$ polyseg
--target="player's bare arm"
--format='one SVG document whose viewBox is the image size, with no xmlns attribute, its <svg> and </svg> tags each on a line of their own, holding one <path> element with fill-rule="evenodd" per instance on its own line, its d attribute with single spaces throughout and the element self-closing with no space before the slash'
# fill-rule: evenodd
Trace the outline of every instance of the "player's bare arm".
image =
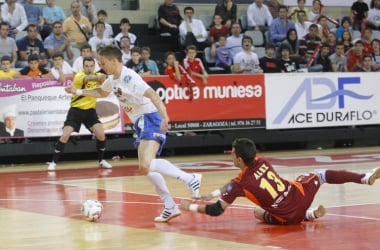
<svg viewBox="0 0 380 250">
<path fill-rule="evenodd" d="M 170 120 L 166 110 L 166 108 L 164 104 L 157 93 L 151 88 L 149 88 L 144 94 L 145 97 L 149 98 L 156 107 L 162 118 L 162 122 L 160 127 L 161 131 L 166 132 L 168 131 L 170 127 L 169 124 L 169 120 Z"/>
<path fill-rule="evenodd" d="M 97 98 L 101 98 L 106 97 L 110 94 L 110 92 L 103 90 L 101 87 L 89 90 L 79 89 L 77 89 L 72 86 L 69 86 L 65 88 L 66 93 L 80 95 L 85 96 L 89 96 Z"/>
<path fill-rule="evenodd" d="M 215 190 L 208 194 L 204 195 L 202 195 L 198 198 L 196 199 L 204 201 L 209 201 L 215 198 L 219 198 L 222 194 L 227 192 L 227 188 L 230 183 L 229 182 L 222 186 L 222 187 Z"/>
<path fill-rule="evenodd" d="M 106 75 L 102 74 L 100 75 L 89 75 L 84 78 L 84 82 L 85 84 L 90 81 L 95 81 L 102 84 L 105 80 L 107 77 Z"/>
</svg>

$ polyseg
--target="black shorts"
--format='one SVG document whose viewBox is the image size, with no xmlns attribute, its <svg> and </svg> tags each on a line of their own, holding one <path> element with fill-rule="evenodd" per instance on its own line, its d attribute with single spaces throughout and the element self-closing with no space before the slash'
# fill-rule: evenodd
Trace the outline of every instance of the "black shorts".
<svg viewBox="0 0 380 250">
<path fill-rule="evenodd" d="M 66 120 L 64 123 L 64 126 L 72 126 L 75 132 L 79 132 L 82 123 L 83 124 L 84 124 L 86 128 L 92 132 L 90 129 L 92 126 L 98 123 L 102 123 L 99 120 L 98 116 L 95 109 L 94 108 L 86 110 L 84 110 L 77 108 L 70 108 L 67 115 Z"/>
</svg>

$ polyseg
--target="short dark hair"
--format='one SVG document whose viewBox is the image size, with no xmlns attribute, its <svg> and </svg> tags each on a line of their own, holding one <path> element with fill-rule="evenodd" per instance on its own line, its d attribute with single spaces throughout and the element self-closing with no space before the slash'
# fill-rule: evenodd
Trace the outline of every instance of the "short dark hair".
<svg viewBox="0 0 380 250">
<path fill-rule="evenodd" d="M 135 46 L 135 48 L 134 46 L 131 50 L 131 55 L 133 53 L 137 53 L 141 54 L 141 49 L 140 48 Z"/>
<path fill-rule="evenodd" d="M 250 44 L 253 44 L 253 41 L 252 37 L 245 35 L 243 35 L 242 42 L 242 46 L 244 42 L 244 40 L 248 40 L 252 43 Z"/>
<path fill-rule="evenodd" d="M 1 64 L 3 61 L 7 61 L 11 62 L 12 60 L 13 59 L 9 56 L 4 56 L 2 57 L 1 58 Z"/>
<path fill-rule="evenodd" d="M 190 45 L 186 47 L 186 52 L 190 51 L 188 50 L 193 50 L 197 51 L 197 49 L 195 45 Z"/>
<path fill-rule="evenodd" d="M 256 156 L 256 147 L 255 143 L 251 140 L 247 138 L 238 138 L 233 141 L 232 146 L 235 150 L 235 152 L 236 156 L 242 158 L 243 161 L 246 166 L 252 166 L 254 162 L 254 160 Z"/>
<path fill-rule="evenodd" d="M 28 62 L 35 61 L 39 61 L 39 56 L 35 54 L 32 54 L 28 56 Z"/>
<path fill-rule="evenodd" d="M 83 67 L 86 61 L 94 62 L 95 64 L 95 59 L 92 57 L 84 57 L 83 60 Z"/>
<path fill-rule="evenodd" d="M 97 16 L 102 15 L 108 16 L 107 12 L 106 11 L 102 9 L 103 10 L 99 10 L 97 13 Z"/>
<path fill-rule="evenodd" d="M 97 21 L 95 24 L 95 28 L 99 25 L 103 25 L 105 28 L 105 23 L 101 21 Z"/>
<path fill-rule="evenodd" d="M 122 18 L 120 21 L 120 25 L 123 24 L 130 24 L 130 22 L 128 18 Z"/>
<path fill-rule="evenodd" d="M 122 53 L 120 49 L 114 45 L 109 45 L 101 48 L 98 52 L 99 55 L 102 56 L 103 56 L 109 60 L 116 58 L 119 62 L 122 62 Z"/>
<path fill-rule="evenodd" d="M 275 51 L 276 47 L 274 43 L 267 43 L 265 47 L 265 50 L 272 49 L 274 49 Z"/>
<path fill-rule="evenodd" d="M 53 54 L 52 59 L 54 59 L 60 57 L 63 59 L 64 59 L 64 57 L 63 53 L 59 52 L 57 52 Z"/>
<path fill-rule="evenodd" d="M 190 6 L 188 6 L 184 8 L 184 14 L 187 10 L 191 10 L 193 14 L 194 12 L 194 8 Z"/>
<path fill-rule="evenodd" d="M 90 45 L 87 43 L 85 43 L 85 44 L 81 46 L 80 51 L 81 52 L 85 49 L 90 49 L 91 50 L 92 49 Z"/>
</svg>

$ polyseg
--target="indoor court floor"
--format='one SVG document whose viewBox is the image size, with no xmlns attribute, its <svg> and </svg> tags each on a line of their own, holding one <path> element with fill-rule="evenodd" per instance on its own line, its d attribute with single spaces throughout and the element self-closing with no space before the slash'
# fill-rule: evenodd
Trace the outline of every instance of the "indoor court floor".
<svg viewBox="0 0 380 250">
<path fill-rule="evenodd" d="M 313 206 L 321 204 L 326 207 L 327 214 L 315 221 L 289 226 L 275 226 L 263 224 L 253 218 L 253 204 L 244 199 L 239 199 L 220 216 L 215 217 L 183 211 L 181 216 L 175 218 L 168 223 L 154 223 L 153 219 L 162 211 L 163 205 L 146 178 L 137 172 L 137 159 L 122 159 L 118 161 L 109 161 L 115 166 L 110 170 L 97 168 L 96 161 L 80 161 L 60 162 L 56 171 L 48 172 L 44 163 L 36 164 L 4 165 L 0 167 L 0 249 L 54 250 L 101 249 L 155 249 L 159 250 L 186 249 L 202 250 L 243 249 L 376 249 L 380 234 L 380 180 L 372 186 L 354 184 L 334 185 L 324 184 L 316 196 Z M 376 147 L 316 150 L 270 152 L 258 153 L 269 159 L 283 177 L 293 180 L 299 175 L 320 168 L 345 169 L 360 172 L 365 172 L 380 165 L 380 148 Z M 201 193 L 208 193 L 221 186 L 237 175 L 238 171 L 231 163 L 229 154 L 166 157 L 179 167 L 190 172 L 198 172 L 203 174 Z M 99 199 L 105 208 L 102 217 L 96 222 L 85 221 L 80 211 L 82 202 L 88 199 Z M 185 184 L 180 181 L 166 178 L 169 188 L 178 204 L 190 195 Z"/>
</svg>

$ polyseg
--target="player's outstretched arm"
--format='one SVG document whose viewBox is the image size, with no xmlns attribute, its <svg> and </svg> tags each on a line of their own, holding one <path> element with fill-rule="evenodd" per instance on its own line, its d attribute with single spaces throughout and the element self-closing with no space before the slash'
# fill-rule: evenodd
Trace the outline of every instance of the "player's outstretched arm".
<svg viewBox="0 0 380 250">
<path fill-rule="evenodd" d="M 226 184 L 220 188 L 215 190 L 208 194 L 204 195 L 202 195 L 198 198 L 196 199 L 204 201 L 209 201 L 215 198 L 217 198 L 221 196 L 222 194 L 226 193 L 227 189 L 227 188 L 230 183 L 228 183 Z"/>
<path fill-rule="evenodd" d="M 110 93 L 110 92 L 103 90 L 101 87 L 93 89 L 87 90 L 81 89 L 77 89 L 72 86 L 69 86 L 65 88 L 65 91 L 70 94 L 73 94 L 85 96 L 89 96 L 97 98 L 107 97 Z"/>
</svg>

